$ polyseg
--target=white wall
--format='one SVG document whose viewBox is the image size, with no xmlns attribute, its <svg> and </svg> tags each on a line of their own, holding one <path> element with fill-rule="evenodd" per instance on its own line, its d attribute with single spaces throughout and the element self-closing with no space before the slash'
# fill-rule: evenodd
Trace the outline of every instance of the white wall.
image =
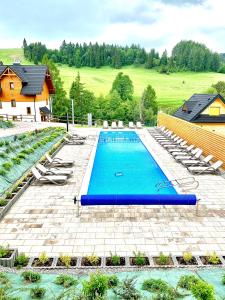
<svg viewBox="0 0 225 300">
<path fill-rule="evenodd" d="M 27 107 L 30 107 L 31 109 L 30 121 L 34 121 L 35 110 L 34 107 L 34 102 L 18 102 L 20 101 L 16 102 L 16 107 L 11 107 L 11 102 L 2 102 L 2 109 L 0 109 L 0 115 L 5 114 L 7 114 L 13 116 L 18 116 L 19 119 L 21 115 L 29 117 L 29 115 L 27 115 Z M 49 108 L 49 105 L 46 105 L 46 101 L 45 100 L 43 101 L 39 101 L 35 102 L 36 112 L 36 121 L 41 121 L 40 107 L 44 107 L 45 106 Z M 29 120 L 28 117 L 27 120 Z"/>
</svg>

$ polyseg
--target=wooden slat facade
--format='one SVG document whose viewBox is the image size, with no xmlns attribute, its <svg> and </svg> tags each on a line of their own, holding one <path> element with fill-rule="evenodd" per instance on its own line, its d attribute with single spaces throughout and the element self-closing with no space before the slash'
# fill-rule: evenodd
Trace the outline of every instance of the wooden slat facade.
<svg viewBox="0 0 225 300">
<path fill-rule="evenodd" d="M 193 144 L 197 147 L 202 148 L 204 155 L 212 154 L 214 156 L 214 160 L 221 160 L 225 163 L 225 136 L 206 130 L 198 126 L 191 123 L 164 113 L 159 112 L 158 117 L 158 126 L 164 126 L 172 131 L 184 139 L 188 141 L 188 144 Z"/>
</svg>

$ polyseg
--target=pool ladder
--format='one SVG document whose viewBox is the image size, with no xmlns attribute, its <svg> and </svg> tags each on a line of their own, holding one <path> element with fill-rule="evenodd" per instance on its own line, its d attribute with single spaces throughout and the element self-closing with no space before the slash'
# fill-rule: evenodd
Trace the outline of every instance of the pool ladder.
<svg viewBox="0 0 225 300">
<path fill-rule="evenodd" d="M 185 192 L 190 190 L 197 189 L 199 185 L 199 182 L 193 177 L 183 177 L 185 178 L 181 178 L 172 180 L 167 180 L 157 183 L 155 186 L 157 190 L 158 191 L 164 188 L 167 188 L 177 186 L 177 187 L 182 189 Z"/>
</svg>

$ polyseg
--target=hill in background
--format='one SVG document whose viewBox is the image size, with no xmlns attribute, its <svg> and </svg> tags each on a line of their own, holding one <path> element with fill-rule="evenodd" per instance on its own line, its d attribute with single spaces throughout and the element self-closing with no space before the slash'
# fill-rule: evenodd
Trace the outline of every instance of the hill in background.
<svg viewBox="0 0 225 300">
<path fill-rule="evenodd" d="M 186 72 L 172 73 L 169 75 L 159 73 L 154 70 L 150 70 L 140 67 L 131 66 L 120 69 L 113 69 L 109 67 L 103 67 L 99 69 L 90 68 L 86 67 L 82 68 L 69 67 L 65 65 L 61 65 L 59 66 L 61 77 L 64 82 L 64 86 L 67 92 L 69 92 L 70 87 L 78 71 L 80 72 L 81 80 L 86 86 L 89 89 L 97 96 L 101 94 L 106 95 L 111 88 L 114 79 L 118 72 L 122 71 L 130 77 L 134 85 L 134 94 L 136 98 L 140 98 L 143 91 L 149 83 L 151 84 L 156 91 L 159 104 L 162 107 L 172 107 L 179 106 L 184 100 L 189 98 L 193 93 L 204 93 L 212 84 L 221 80 L 225 81 L 225 74 L 209 72 L 203 73 L 205 72 Z M 24 59 L 22 47 L 15 49 L 0 49 L 0 60 L 5 64 L 12 64 L 16 59 L 20 60 L 22 64 L 30 64 L 32 63 Z"/>
</svg>

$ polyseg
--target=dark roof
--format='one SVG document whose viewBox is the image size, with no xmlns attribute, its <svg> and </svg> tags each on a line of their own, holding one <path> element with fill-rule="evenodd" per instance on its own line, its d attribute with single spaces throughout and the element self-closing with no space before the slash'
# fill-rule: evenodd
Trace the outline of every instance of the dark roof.
<svg viewBox="0 0 225 300">
<path fill-rule="evenodd" d="M 51 79 L 50 78 L 47 66 L 43 65 L 21 65 L 17 63 L 16 63 L 12 65 L 0 65 L 0 75 L 4 72 L 6 68 L 10 68 L 21 80 L 23 84 L 23 86 L 21 90 L 21 94 L 24 95 L 37 95 L 42 93 L 44 81 L 47 79 L 46 82 L 48 85 L 49 91 L 50 93 L 54 93 L 54 87 Z"/>
<path fill-rule="evenodd" d="M 215 99 L 220 98 L 225 104 L 225 101 L 223 97 L 219 94 L 194 94 L 190 99 L 184 102 L 184 103 L 174 114 L 175 117 L 191 122 L 195 122 L 198 117 L 199 117 L 200 113 L 210 105 Z M 214 120 L 219 117 L 216 116 L 211 116 L 211 121 L 214 117 Z"/>
<path fill-rule="evenodd" d="M 46 115 L 52 114 L 51 113 L 51 112 L 48 107 L 44 106 L 45 107 L 40 107 L 40 111 Z"/>
</svg>

